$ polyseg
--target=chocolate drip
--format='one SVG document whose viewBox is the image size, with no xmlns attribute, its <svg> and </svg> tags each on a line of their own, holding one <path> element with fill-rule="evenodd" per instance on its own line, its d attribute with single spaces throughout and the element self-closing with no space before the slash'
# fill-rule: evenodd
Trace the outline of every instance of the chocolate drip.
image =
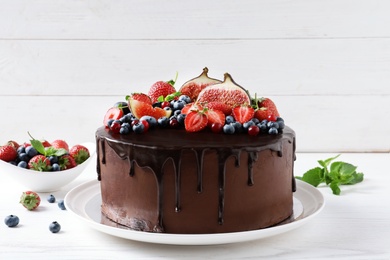
<svg viewBox="0 0 390 260">
<path fill-rule="evenodd" d="M 256 152 L 248 152 L 248 185 L 250 186 L 254 185 L 253 172 L 253 164 L 258 158 L 258 153 Z"/>
<path fill-rule="evenodd" d="M 197 166 L 197 189 L 198 193 L 201 193 L 203 190 L 203 177 L 202 170 L 203 164 L 204 154 L 207 149 L 201 149 L 195 150 L 197 149 L 192 149 L 194 152 L 196 158 Z"/>
<path fill-rule="evenodd" d="M 197 190 L 200 194 L 203 190 L 203 165 L 204 155 L 206 150 L 216 150 L 218 155 L 218 223 L 222 225 L 224 221 L 226 166 L 226 162 L 232 155 L 235 159 L 235 166 L 240 168 L 240 158 L 242 149 L 248 153 L 248 186 L 254 185 L 253 170 L 253 163 L 258 160 L 258 153 L 263 150 L 271 150 L 276 152 L 279 157 L 283 157 L 282 150 L 283 150 L 281 138 L 287 138 L 290 143 L 293 142 L 293 155 L 295 160 L 295 134 L 291 129 L 278 136 L 264 136 L 258 139 L 254 142 L 249 140 L 246 135 L 239 135 L 232 137 L 225 135 L 212 135 L 208 133 L 198 133 L 205 136 L 200 136 L 179 131 L 157 130 L 154 132 L 138 136 L 129 142 L 121 137 L 113 139 L 106 129 L 103 128 L 98 130 L 97 140 L 100 144 L 101 152 L 97 149 L 98 158 L 97 173 L 100 181 L 100 162 L 99 155 L 102 154 L 101 163 L 106 164 L 105 151 L 105 146 L 106 142 L 117 154 L 122 160 L 128 160 L 130 168 L 129 175 L 134 177 L 135 171 L 135 163 L 142 168 L 150 168 L 156 178 L 156 183 L 158 191 L 158 225 L 156 229 L 163 230 L 163 181 L 165 164 L 170 160 L 173 164 L 175 176 L 175 212 L 181 212 L 181 163 L 182 151 L 188 149 L 194 151 L 197 167 Z M 168 135 L 172 134 L 172 136 L 164 136 L 160 139 L 153 140 L 159 133 Z M 294 175 L 292 171 L 292 191 L 296 190 Z M 224 147 L 227 142 L 231 142 L 234 138 L 231 147 Z M 210 148 L 204 148 L 205 143 L 210 144 Z M 180 135 L 177 142 L 174 138 Z M 200 142 L 196 140 L 202 140 L 205 142 Z M 166 141 L 171 140 L 172 144 Z M 143 145 L 148 142 L 150 145 Z"/>
</svg>

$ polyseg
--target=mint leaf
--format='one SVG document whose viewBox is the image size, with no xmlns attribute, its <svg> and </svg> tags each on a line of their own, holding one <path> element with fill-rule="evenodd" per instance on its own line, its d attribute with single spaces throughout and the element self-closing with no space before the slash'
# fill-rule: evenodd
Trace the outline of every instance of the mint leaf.
<svg viewBox="0 0 390 260">
<path fill-rule="evenodd" d="M 330 183 L 330 188 L 331 188 L 334 195 L 340 195 L 341 192 L 338 182 L 335 181 Z"/>
<path fill-rule="evenodd" d="M 363 173 L 356 173 L 357 166 L 352 165 L 352 164 L 340 161 L 332 162 L 341 155 L 340 155 L 323 160 L 318 161 L 321 167 L 317 167 L 309 170 L 301 177 L 297 176 L 296 178 L 306 182 L 316 187 L 322 183 L 329 185 L 332 190 L 333 194 L 340 195 L 341 192 L 340 185 L 352 185 L 363 181 L 364 177 Z"/>
<path fill-rule="evenodd" d="M 307 171 L 300 179 L 316 187 L 321 183 L 323 182 L 323 172 L 322 168 L 318 167 L 317 167 Z"/>
<path fill-rule="evenodd" d="M 33 139 L 31 140 L 30 141 L 31 145 L 36 149 L 38 153 L 45 155 L 45 148 L 42 143 L 43 142 L 41 142 L 38 140 Z"/>
</svg>

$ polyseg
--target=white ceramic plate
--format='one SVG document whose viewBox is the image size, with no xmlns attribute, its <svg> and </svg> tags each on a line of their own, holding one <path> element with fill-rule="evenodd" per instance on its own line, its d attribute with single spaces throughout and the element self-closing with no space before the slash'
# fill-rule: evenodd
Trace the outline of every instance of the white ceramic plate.
<svg viewBox="0 0 390 260">
<path fill-rule="evenodd" d="M 314 187 L 297 179 L 297 190 L 294 194 L 294 219 L 287 223 L 264 229 L 243 232 L 208 234 L 180 234 L 158 233 L 152 233 L 129 230 L 110 226 L 101 223 L 101 213 L 100 209 L 101 203 L 100 183 L 96 180 L 93 180 L 80 185 L 71 190 L 65 197 L 65 205 L 67 209 L 82 221 L 97 230 L 118 237 L 133 240 L 152 243 L 178 245 L 206 245 L 236 243 L 265 238 L 284 233 L 299 227 L 310 220 L 322 210 L 324 206 L 324 199 L 321 193 Z"/>
</svg>

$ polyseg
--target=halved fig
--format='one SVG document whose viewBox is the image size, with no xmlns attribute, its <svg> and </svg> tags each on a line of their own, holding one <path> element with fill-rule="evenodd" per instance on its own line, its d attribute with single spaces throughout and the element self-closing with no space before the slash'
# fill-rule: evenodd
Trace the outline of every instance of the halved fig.
<svg viewBox="0 0 390 260">
<path fill-rule="evenodd" d="M 192 101 L 196 100 L 200 92 L 205 88 L 211 85 L 218 84 L 222 82 L 222 81 L 217 79 L 211 78 L 208 75 L 208 69 L 209 68 L 205 67 L 202 72 L 199 76 L 188 81 L 184 83 L 181 87 L 179 91 L 181 94 L 186 95 L 190 97 Z"/>
<path fill-rule="evenodd" d="M 222 83 L 209 86 L 204 89 L 199 93 L 197 101 L 198 103 L 205 104 L 213 102 L 218 102 L 223 103 L 227 105 L 232 108 L 239 105 L 251 105 L 251 100 L 249 94 L 245 89 L 236 83 L 235 83 L 230 74 L 226 73 L 224 75 L 224 80 Z"/>
</svg>

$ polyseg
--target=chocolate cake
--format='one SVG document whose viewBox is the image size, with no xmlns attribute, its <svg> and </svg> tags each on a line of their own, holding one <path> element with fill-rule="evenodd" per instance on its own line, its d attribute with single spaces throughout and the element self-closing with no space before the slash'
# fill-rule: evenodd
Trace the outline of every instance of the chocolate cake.
<svg viewBox="0 0 390 260">
<path fill-rule="evenodd" d="M 102 205 L 101 209 L 104 216 L 114 222 L 134 230 L 183 234 L 200 234 L 234 232 L 255 230 L 275 225 L 289 218 L 293 213 L 293 194 L 295 187 L 293 170 L 295 155 L 295 132 L 287 126 L 276 135 L 264 134 L 253 136 L 244 133 L 232 135 L 221 133 L 216 134 L 207 129 L 189 134 L 185 129 L 149 129 L 147 133 L 139 134 L 132 132 L 125 134 L 115 133 L 108 128 L 103 126 L 96 131 L 97 153 L 97 171 L 101 186 Z"/>
</svg>

